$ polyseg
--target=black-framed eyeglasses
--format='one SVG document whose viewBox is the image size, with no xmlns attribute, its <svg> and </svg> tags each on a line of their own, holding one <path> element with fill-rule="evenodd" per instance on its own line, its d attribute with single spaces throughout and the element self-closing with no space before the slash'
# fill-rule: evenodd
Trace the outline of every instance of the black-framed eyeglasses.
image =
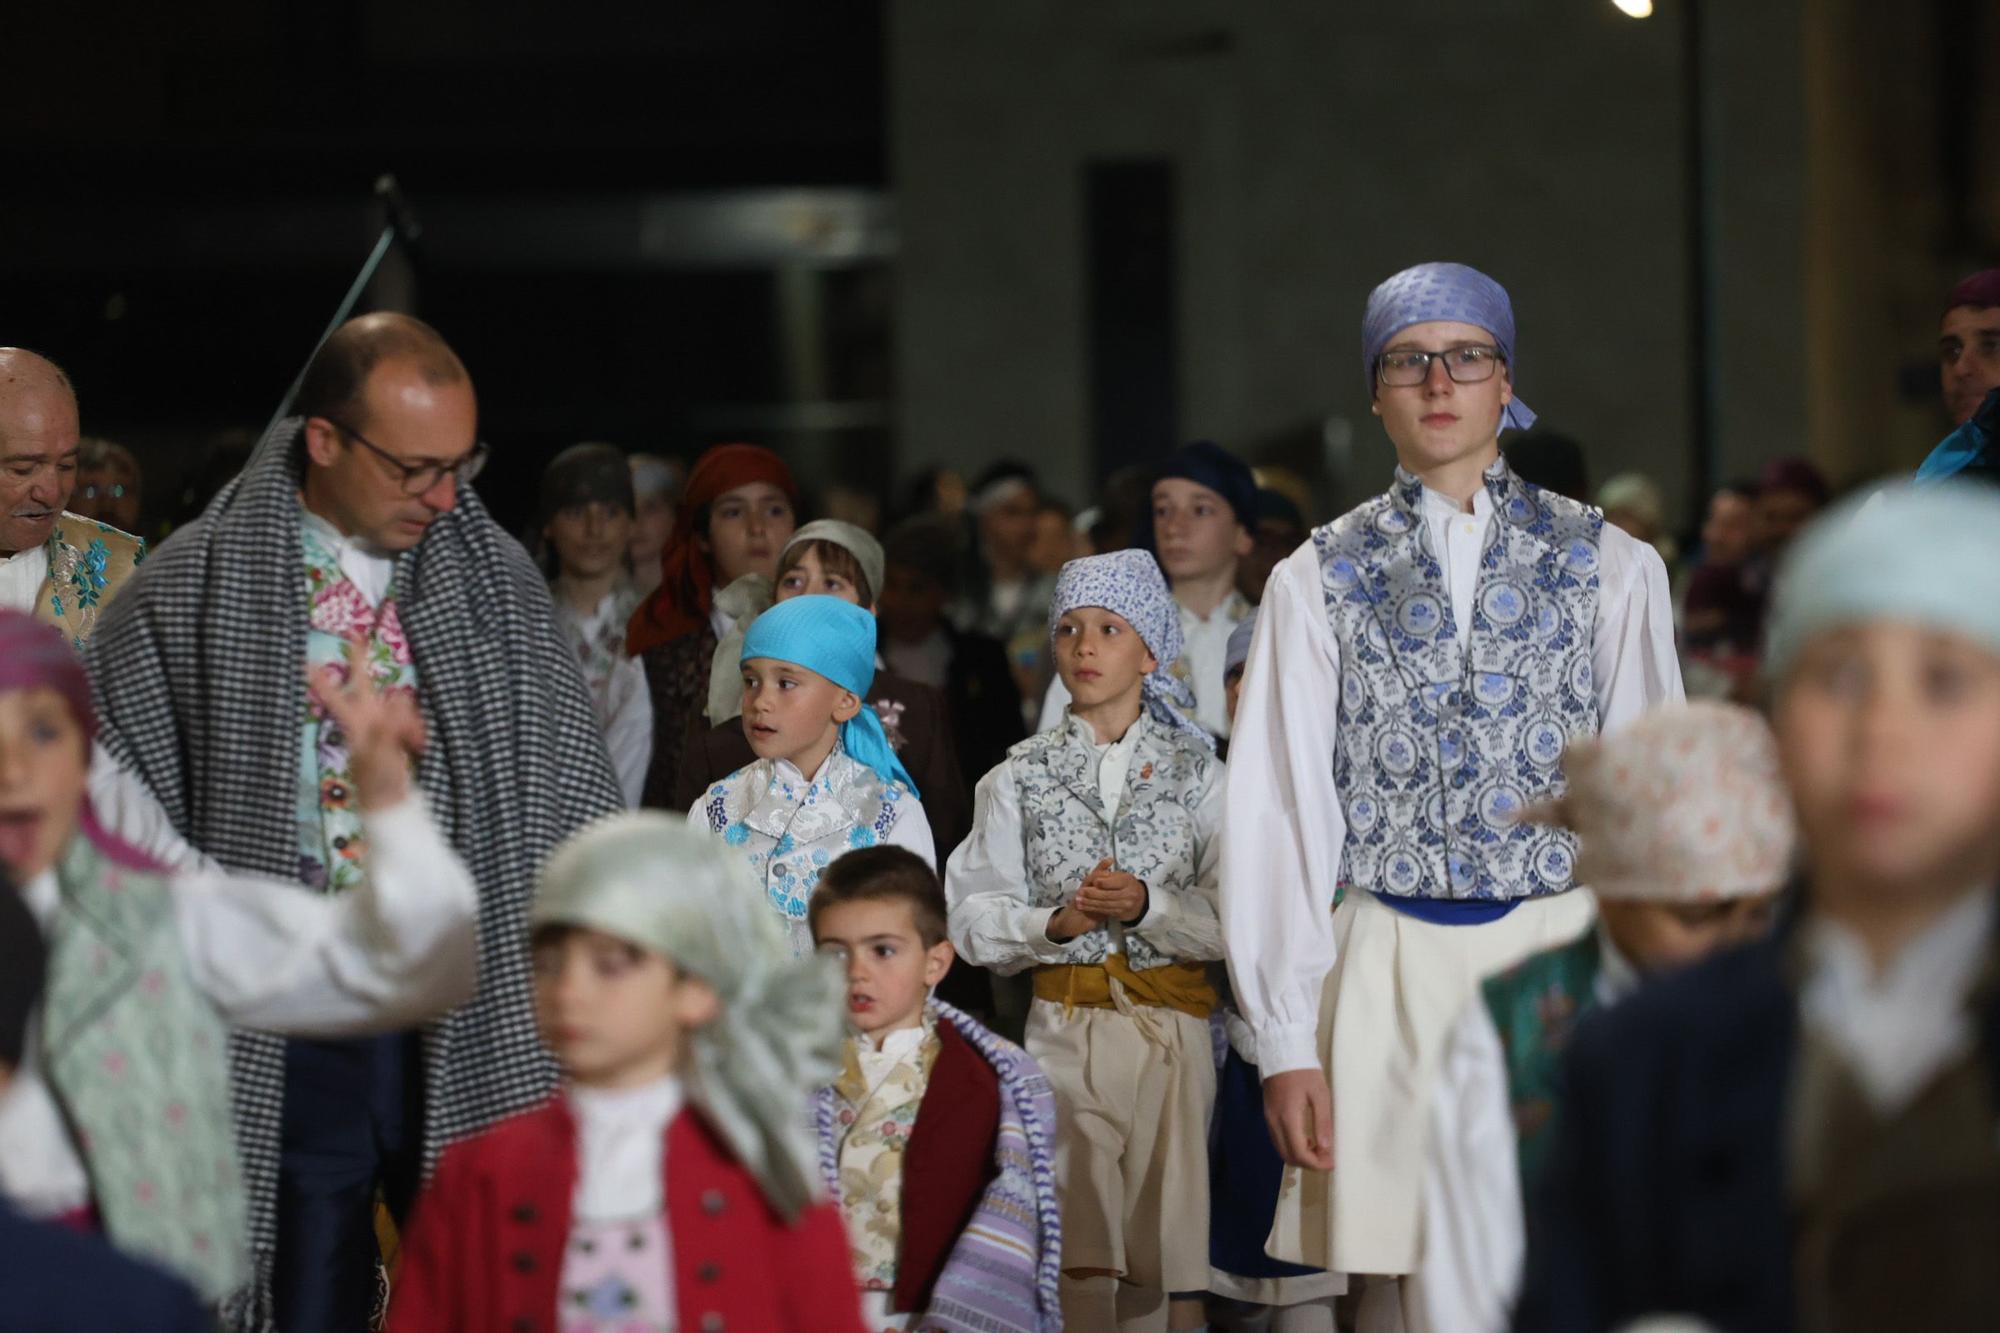
<svg viewBox="0 0 2000 1333">
<path fill-rule="evenodd" d="M 1384 352 L 1377 361 L 1377 373 L 1380 384 L 1390 387 L 1414 387 L 1427 382 L 1432 362 L 1441 360 L 1450 379 L 1457 384 L 1479 383 L 1491 379 L 1503 359 L 1497 346 L 1474 344 L 1437 352 L 1409 350 Z"/>
<path fill-rule="evenodd" d="M 369 440 L 359 432 L 333 418 L 323 417 L 336 430 L 376 455 L 400 474 L 402 492 L 408 495 L 421 495 L 434 487 L 448 474 L 458 483 L 470 482 L 479 474 L 489 455 L 489 446 L 483 441 L 476 442 L 466 455 L 454 463 L 407 463 Z"/>
</svg>

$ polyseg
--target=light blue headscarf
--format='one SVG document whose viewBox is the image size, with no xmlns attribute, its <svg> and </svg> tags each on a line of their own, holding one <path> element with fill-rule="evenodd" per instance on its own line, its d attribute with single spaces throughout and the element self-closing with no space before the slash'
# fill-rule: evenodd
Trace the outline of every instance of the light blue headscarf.
<svg viewBox="0 0 2000 1333">
<path fill-rule="evenodd" d="M 1962 481 L 1944 481 L 1919 488 L 1905 482 L 1839 505 L 1817 520 L 1796 542 L 1774 585 L 1763 668 L 1769 678 L 1781 678 L 1790 670 L 1806 641 L 1822 630 L 1863 621 L 1898 621 L 1961 634 L 2000 652 L 2000 490 Z"/>
<path fill-rule="evenodd" d="M 1915 481 L 1921 485 L 1933 484 L 1955 475 L 1978 463 L 1997 461 L 1989 458 L 1989 450 L 2000 435 L 2000 388 L 1989 392 L 1973 416 L 1945 437 L 1926 458 L 1915 475 Z"/>
<path fill-rule="evenodd" d="M 1493 338 L 1506 363 L 1511 382 L 1518 386 L 1514 316 L 1507 292 L 1496 280 L 1466 265 L 1432 261 L 1407 268 L 1379 284 L 1369 296 L 1363 323 L 1364 378 L 1372 398 L 1377 384 L 1377 363 L 1384 349 L 1398 333 L 1420 322 L 1445 321 L 1464 323 L 1486 330 Z M 1501 428 L 1529 429 L 1537 417 L 1517 395 L 1503 410 Z"/>
<path fill-rule="evenodd" d="M 780 602 L 758 616 L 745 636 L 740 661 L 762 658 L 788 662 L 819 674 L 862 699 L 860 711 L 841 727 L 841 742 L 848 755 L 888 782 L 900 782 L 915 798 L 922 799 L 915 783 L 889 743 L 879 717 L 866 700 L 875 670 L 877 635 L 875 616 L 851 603 L 831 596 L 807 595 Z"/>
<path fill-rule="evenodd" d="M 1158 722 L 1184 732 L 1214 750 L 1214 738 L 1193 719 L 1197 701 L 1187 683 L 1170 670 L 1183 654 L 1184 642 L 1179 609 L 1152 553 L 1135 548 L 1071 560 L 1061 568 L 1052 598 L 1050 621 L 1051 646 L 1063 614 L 1080 607 L 1100 607 L 1114 612 L 1130 624 L 1156 662 L 1156 669 L 1141 679 L 1142 708 Z"/>
</svg>

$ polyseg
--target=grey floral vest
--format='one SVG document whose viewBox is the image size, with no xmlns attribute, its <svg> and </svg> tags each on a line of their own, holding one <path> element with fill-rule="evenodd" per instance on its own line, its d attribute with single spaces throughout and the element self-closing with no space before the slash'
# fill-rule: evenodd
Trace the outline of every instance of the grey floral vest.
<svg viewBox="0 0 2000 1333">
<path fill-rule="evenodd" d="M 1603 519 L 1597 510 L 1521 482 L 1501 459 L 1485 475 L 1495 510 L 1479 569 L 1467 643 L 1461 651 L 1444 575 L 1422 514 L 1422 484 L 1400 468 L 1393 489 L 1314 532 L 1327 613 L 1340 647 L 1342 674 L 1334 777 L 1347 823 L 1341 882 L 1394 897 L 1502 901 L 1562 892 L 1572 886 L 1575 840 L 1566 832 L 1513 822 L 1521 808 L 1564 790 L 1558 763 L 1570 738 L 1596 734 L 1599 718 L 1590 665 Z"/>
<path fill-rule="evenodd" d="M 1201 850 L 1216 831 L 1197 828 L 1196 811 L 1210 785 L 1222 779 L 1223 767 L 1212 753 L 1180 731 L 1169 729 L 1143 714 L 1135 725 L 1143 729 L 1134 750 L 1116 823 L 1107 820 L 1099 790 L 1096 753 L 1076 720 L 1017 744 L 1009 752 L 1017 784 L 1032 902 L 1052 910 L 1062 904 L 1105 856 L 1153 889 L 1188 891 L 1195 882 Z M 1063 948 L 1065 964 L 1098 964 L 1111 953 L 1109 927 L 1100 927 L 1073 939 Z M 1161 952 L 1137 934 L 1125 934 L 1125 953 L 1132 969 L 1143 970 L 1181 961 Z"/>
<path fill-rule="evenodd" d="M 62 903 L 51 924 L 49 981 L 41 1023 L 48 1084 L 69 1120 L 91 1181 L 93 1201 L 109 1239 L 120 1249 L 154 1260 L 192 1282 L 206 1299 L 219 1300 L 249 1279 L 244 1195 L 231 1119 L 226 1027 L 189 975 L 166 878 L 115 866 L 84 836 L 77 835 L 57 869 Z"/>
</svg>

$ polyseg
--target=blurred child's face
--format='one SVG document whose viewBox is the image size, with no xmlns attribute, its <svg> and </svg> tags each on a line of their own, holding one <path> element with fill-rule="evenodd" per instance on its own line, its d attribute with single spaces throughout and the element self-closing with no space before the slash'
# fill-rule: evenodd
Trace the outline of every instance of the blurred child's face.
<svg viewBox="0 0 2000 1333">
<path fill-rule="evenodd" d="M 659 565 L 664 548 L 672 533 L 676 512 L 675 503 L 665 494 L 653 493 L 638 497 L 628 545 L 629 559 L 635 568 L 650 569 Z"/>
<path fill-rule="evenodd" d="M 845 575 L 828 569 L 821 562 L 818 551 L 809 543 L 801 543 L 801 549 L 780 569 L 775 591 L 775 600 L 781 602 L 803 595 L 823 595 L 832 596 L 856 605 L 861 605 L 859 592 L 853 581 Z"/>
<path fill-rule="evenodd" d="M 754 483 L 724 492 L 709 506 L 707 534 L 699 544 L 713 562 L 715 586 L 725 587 L 747 573 L 760 573 L 774 580 L 778 558 L 797 527 L 792 505 L 782 490 L 766 483 Z"/>
<path fill-rule="evenodd" d="M 76 829 L 86 788 L 89 746 L 83 730 L 59 691 L 46 687 L 0 692 L 0 862 L 15 880 L 25 883 L 54 865 Z"/>
<path fill-rule="evenodd" d="M 1063 565 L 1078 554 L 1080 548 L 1071 519 L 1058 509 L 1048 508 L 1039 512 L 1036 522 L 1036 535 L 1029 553 L 1029 563 L 1039 572 L 1049 574 L 1059 573 Z"/>
<path fill-rule="evenodd" d="M 770 658 L 752 658 L 743 663 L 742 725 L 751 747 L 760 758 L 789 760 L 810 780 L 834 744 L 838 727 L 855 716 L 862 703 L 854 694 L 815 672 L 792 663 Z"/>
<path fill-rule="evenodd" d="M 1948 899 L 2000 870 L 2000 656 L 1964 636 L 1880 621 L 1824 631 L 1807 642 L 1775 699 L 1774 724 L 1818 895 L 1854 889 Z"/>
<path fill-rule="evenodd" d="M 1185 478 L 1165 478 L 1153 485 L 1152 498 L 1155 540 L 1161 566 L 1170 581 L 1216 576 L 1230 570 L 1236 561 L 1250 554 L 1255 543 L 1222 494 Z"/>
<path fill-rule="evenodd" d="M 1130 695 L 1137 698 L 1143 677 L 1159 666 L 1139 635 L 1124 618 L 1104 608 L 1080 607 L 1064 613 L 1059 619 L 1054 637 L 1054 654 L 1058 671 L 1076 707 L 1090 708 Z"/>
<path fill-rule="evenodd" d="M 819 913 L 816 940 L 819 951 L 840 957 L 846 970 L 848 1022 L 859 1032 L 870 1037 L 919 1025 L 929 992 L 947 973 L 955 953 L 948 939 L 926 948 L 917 927 L 914 908 L 907 900 L 850 901 L 827 907 Z"/>
<path fill-rule="evenodd" d="M 559 1060 L 567 1077 L 579 1085 L 601 1088 L 634 1088 L 670 1075 L 681 1068 L 685 1034 L 712 1020 L 720 1008 L 715 992 L 704 981 L 682 976 L 666 958 L 610 934 L 580 927 L 546 937 L 533 948 L 534 1009 L 542 1040 Z"/>
<path fill-rule="evenodd" d="M 1599 915 L 1615 946 L 1641 973 L 1652 974 L 1674 970 L 1692 964 L 1714 952 L 1761 938 L 1772 925 L 1777 897 L 1775 893 L 1711 902 L 1673 903 L 1599 899 Z"/>
<path fill-rule="evenodd" d="M 881 631 L 889 638 L 912 642 L 926 638 L 939 629 L 947 599 L 944 584 L 929 572 L 908 564 L 892 563 L 887 566 L 877 609 Z M 939 560 L 949 559 L 948 553 L 939 552 Z"/>
<path fill-rule="evenodd" d="M 633 516 L 620 506 L 598 502 L 565 506 L 552 516 L 545 528 L 545 535 L 555 553 L 561 572 L 568 577 L 583 580 L 604 577 L 622 568 L 627 556 L 633 524 Z"/>
</svg>

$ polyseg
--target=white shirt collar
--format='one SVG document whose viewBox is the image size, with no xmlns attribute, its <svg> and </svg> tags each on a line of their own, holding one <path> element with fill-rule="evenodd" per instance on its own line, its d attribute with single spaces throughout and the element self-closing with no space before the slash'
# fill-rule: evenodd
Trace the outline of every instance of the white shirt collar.
<svg viewBox="0 0 2000 1333">
<path fill-rule="evenodd" d="M 1426 486 L 1423 490 L 1423 504 L 1426 515 L 1435 519 L 1440 517 L 1449 518 L 1465 516 L 1465 507 L 1460 502 Z M 1492 497 L 1484 484 L 1472 496 L 1471 517 L 1483 523 L 1493 511 Z"/>
<path fill-rule="evenodd" d="M 580 1220 L 597 1221 L 653 1215 L 663 1207 L 664 1131 L 685 1105 L 684 1087 L 678 1078 L 672 1076 L 628 1089 L 597 1089 L 571 1085 L 565 1090 L 577 1126 L 579 1168 L 573 1203 L 573 1213 Z"/>
<path fill-rule="evenodd" d="M 49 563 L 47 544 L 42 544 L 22 550 L 11 556 L 0 558 L 0 606 L 30 614 L 34 613 L 41 587 L 48 577 Z"/>
<path fill-rule="evenodd" d="M 1966 1002 L 1992 946 L 1997 898 L 1992 890 L 1969 893 L 1878 971 L 1861 938 L 1840 923 L 1817 917 L 1807 923 L 1803 940 L 1809 973 L 1800 998 L 1804 1021 L 1839 1054 L 1879 1114 L 1890 1114 L 1907 1104 L 1934 1076 L 1973 1044 L 1976 1033 Z"/>
</svg>

